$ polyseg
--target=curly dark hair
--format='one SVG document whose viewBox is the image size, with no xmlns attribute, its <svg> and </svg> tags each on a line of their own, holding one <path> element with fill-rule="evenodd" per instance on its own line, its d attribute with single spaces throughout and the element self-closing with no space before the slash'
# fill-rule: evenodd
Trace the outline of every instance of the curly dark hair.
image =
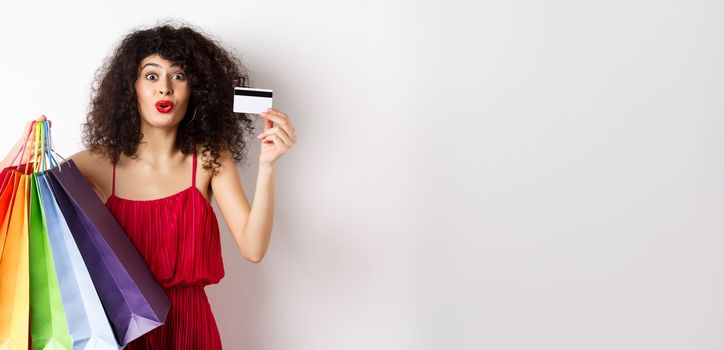
<svg viewBox="0 0 724 350">
<path fill-rule="evenodd" d="M 233 113 L 234 86 L 251 87 L 251 82 L 248 71 L 239 59 L 217 41 L 198 29 L 185 24 L 175 26 L 169 23 L 161 23 L 147 29 L 134 29 L 121 40 L 97 71 L 91 89 L 91 100 L 86 120 L 82 125 L 83 143 L 91 152 L 104 155 L 115 165 L 118 161 L 121 153 L 133 158 L 137 157 L 136 153 L 143 136 L 140 130 L 140 114 L 134 85 L 139 75 L 139 64 L 146 56 L 157 54 L 163 58 L 181 66 L 187 76 L 191 93 L 186 114 L 179 125 L 176 146 L 185 154 L 190 154 L 199 146 L 203 146 L 203 154 L 210 153 L 203 165 L 204 170 L 213 169 L 212 174 L 217 174 L 220 165 L 217 161 L 222 149 L 228 149 L 235 161 L 243 163 L 246 159 L 247 145 L 246 134 L 253 134 L 253 121 L 246 113 Z M 196 114 L 191 123 L 187 122 L 192 118 L 194 110 Z"/>
</svg>

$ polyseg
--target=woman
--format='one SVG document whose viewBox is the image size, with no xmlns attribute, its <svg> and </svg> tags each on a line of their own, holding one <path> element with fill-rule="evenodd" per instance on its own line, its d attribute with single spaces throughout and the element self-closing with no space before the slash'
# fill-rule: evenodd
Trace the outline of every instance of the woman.
<svg viewBox="0 0 724 350">
<path fill-rule="evenodd" d="M 221 339 L 204 290 L 205 285 L 216 283 L 224 276 L 217 220 L 210 203 L 213 194 L 242 257 L 253 262 L 261 262 L 268 249 L 272 227 L 275 162 L 298 141 L 289 117 L 279 110 L 271 109 L 261 115 L 265 123 L 264 131 L 257 137 L 262 142 L 253 207 L 249 205 L 236 169 L 236 162 L 244 160 L 248 144 L 245 137 L 252 134 L 254 120 L 244 114 L 232 112 L 233 86 L 250 86 L 250 81 L 243 65 L 220 45 L 192 28 L 162 25 L 132 32 L 123 39 L 97 75 L 92 96 L 91 109 L 83 126 L 83 141 L 87 149 L 70 156 L 143 256 L 152 272 L 171 300 L 171 307 L 165 324 L 130 343 L 126 349 L 221 349 Z M 8 155 L 2 166 L 8 166 L 12 158 Z M 20 139 L 12 155 L 22 146 Z"/>
</svg>

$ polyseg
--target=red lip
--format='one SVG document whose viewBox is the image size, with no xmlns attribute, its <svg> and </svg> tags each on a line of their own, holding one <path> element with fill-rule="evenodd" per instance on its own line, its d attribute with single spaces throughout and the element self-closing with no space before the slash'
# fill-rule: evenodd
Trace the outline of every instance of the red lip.
<svg viewBox="0 0 724 350">
<path fill-rule="evenodd" d="M 162 113 L 167 113 L 171 111 L 173 107 L 173 102 L 166 100 L 159 100 L 155 105 L 158 111 Z"/>
</svg>

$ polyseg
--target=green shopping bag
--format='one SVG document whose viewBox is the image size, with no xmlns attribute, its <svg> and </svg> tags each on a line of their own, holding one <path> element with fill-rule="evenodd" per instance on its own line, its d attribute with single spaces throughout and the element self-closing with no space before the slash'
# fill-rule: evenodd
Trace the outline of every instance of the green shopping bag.
<svg viewBox="0 0 724 350">
<path fill-rule="evenodd" d="M 30 190 L 29 223 L 30 296 L 30 330 L 32 349 L 65 349 L 72 350 L 72 342 L 67 324 L 56 273 L 41 202 L 37 177 L 39 173 L 34 173 L 28 177 Z"/>
</svg>

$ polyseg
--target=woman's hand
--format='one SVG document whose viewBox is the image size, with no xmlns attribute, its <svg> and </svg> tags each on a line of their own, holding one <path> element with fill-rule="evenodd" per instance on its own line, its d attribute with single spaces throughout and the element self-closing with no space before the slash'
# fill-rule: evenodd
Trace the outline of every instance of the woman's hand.
<svg viewBox="0 0 724 350">
<path fill-rule="evenodd" d="M 34 149 L 35 145 L 35 137 L 28 137 L 32 123 L 34 121 L 28 121 L 25 126 L 24 131 L 21 137 L 17 142 L 17 146 L 21 147 L 26 146 L 26 152 L 30 151 L 31 153 Z M 47 120 L 47 119 L 43 114 L 39 119 L 34 122 L 41 122 Z M 52 121 L 48 120 L 48 128 L 52 127 Z M 23 143 L 27 136 L 28 138 L 27 142 L 24 146 Z M 44 140 L 39 141 L 43 142 Z"/>
<path fill-rule="evenodd" d="M 10 164 L 15 162 L 22 151 L 24 146 L 26 148 L 23 157 L 29 157 L 29 154 L 34 151 L 35 142 L 34 137 L 29 137 L 26 144 L 26 138 L 29 134 L 33 121 L 27 122 L 22 135 L 13 148 L 5 157 L 0 163 L 0 169 L 4 169 L 14 164 Z M 43 121 L 47 120 L 44 115 L 35 122 Z M 52 124 L 52 122 L 48 121 L 49 128 Z"/>
<path fill-rule="evenodd" d="M 272 164 L 281 156 L 287 152 L 297 141 L 294 128 L 287 114 L 273 108 L 270 108 L 265 112 L 260 115 L 265 119 L 265 126 L 264 131 L 256 137 L 262 140 L 261 151 L 259 162 L 261 163 Z"/>
</svg>

